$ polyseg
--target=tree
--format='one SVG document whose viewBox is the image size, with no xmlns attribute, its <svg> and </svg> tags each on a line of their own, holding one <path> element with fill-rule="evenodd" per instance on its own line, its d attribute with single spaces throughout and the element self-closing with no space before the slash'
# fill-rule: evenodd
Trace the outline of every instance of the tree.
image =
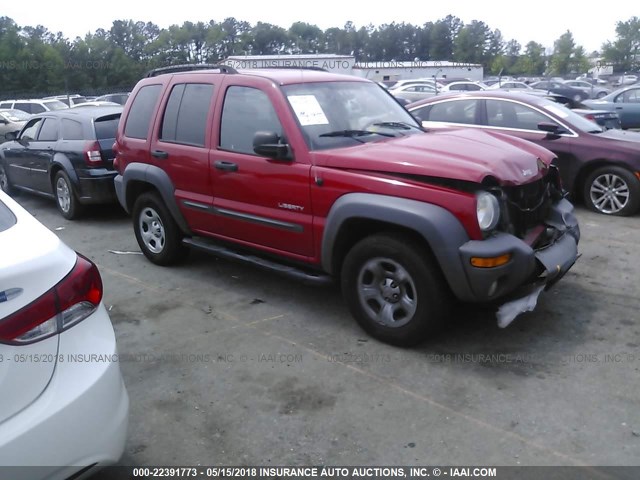
<svg viewBox="0 0 640 480">
<path fill-rule="evenodd" d="M 550 67 L 550 73 L 561 75 L 569 73 L 577 73 L 587 71 L 589 64 L 585 54 L 584 48 L 580 46 L 576 46 L 571 32 L 568 29 L 559 39 L 554 42 L 554 51 L 551 58 Z"/>
<path fill-rule="evenodd" d="M 625 22 L 620 21 L 616 25 L 616 34 L 617 38 L 614 42 L 608 41 L 602 46 L 603 56 L 606 62 L 614 64 L 614 68 L 618 71 L 633 71 L 640 68 L 640 17 L 633 17 Z"/>
</svg>

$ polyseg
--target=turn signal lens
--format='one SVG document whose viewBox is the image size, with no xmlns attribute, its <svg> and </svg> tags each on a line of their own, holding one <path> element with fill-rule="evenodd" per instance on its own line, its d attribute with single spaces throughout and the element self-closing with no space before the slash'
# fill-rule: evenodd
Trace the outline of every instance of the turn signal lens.
<svg viewBox="0 0 640 480">
<path fill-rule="evenodd" d="M 511 254 L 509 253 L 496 257 L 471 257 L 470 262 L 472 266 L 480 268 L 491 268 L 500 266 L 505 264 L 509 262 L 511 258 Z"/>
</svg>

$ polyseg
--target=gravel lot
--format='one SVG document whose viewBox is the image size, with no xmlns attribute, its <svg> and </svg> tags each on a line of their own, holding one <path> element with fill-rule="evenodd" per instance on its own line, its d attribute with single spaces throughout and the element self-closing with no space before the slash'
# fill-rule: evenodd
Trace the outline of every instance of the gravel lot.
<svg viewBox="0 0 640 480">
<path fill-rule="evenodd" d="M 350 317 L 336 287 L 324 289 L 302 286 L 273 274 L 194 252 L 183 265 L 170 268 L 156 267 L 139 254 L 110 254 L 109 250 L 139 252 L 129 218 L 116 206 L 94 209 L 80 221 L 68 222 L 58 215 L 53 202 L 24 194 L 15 198 L 70 246 L 96 261 L 105 282 L 105 299 L 118 339 L 123 372 L 131 400 L 130 431 L 123 465 L 638 465 L 640 457 L 640 265 L 638 253 L 640 217 L 610 218 L 578 209 L 582 232 L 581 258 L 562 281 L 541 296 L 537 311 L 520 316 L 508 329 L 498 329 L 491 308 L 460 307 L 448 330 L 420 348 L 405 350 L 381 344 L 364 334 Z"/>
</svg>

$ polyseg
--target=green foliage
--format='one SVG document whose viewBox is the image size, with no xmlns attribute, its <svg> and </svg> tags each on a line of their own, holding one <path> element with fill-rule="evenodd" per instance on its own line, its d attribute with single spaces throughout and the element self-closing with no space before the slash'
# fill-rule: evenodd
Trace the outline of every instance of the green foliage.
<svg viewBox="0 0 640 480">
<path fill-rule="evenodd" d="M 406 23 L 391 23 L 378 26 L 369 25 L 357 27 L 351 20 L 341 28 L 333 27 L 324 31 L 312 24 L 296 22 L 286 29 L 267 23 L 259 22 L 255 25 L 229 17 L 220 22 L 186 22 L 163 29 L 152 23 L 122 19 L 114 21 L 108 30 L 99 29 L 83 38 L 67 39 L 60 33 L 54 34 L 42 26 L 19 26 L 9 17 L 0 17 L 0 97 L 25 96 L 49 93 L 102 91 L 115 88 L 131 88 L 147 69 L 185 63 L 214 63 L 233 55 L 301 54 L 326 53 L 353 55 L 360 61 L 375 61 L 450 60 L 484 65 L 486 73 L 541 75 L 547 70 L 555 74 L 587 71 L 589 64 L 584 49 L 575 45 L 571 32 L 567 31 L 555 42 L 553 54 L 547 59 L 543 46 L 532 41 L 523 48 L 514 40 L 506 41 L 499 30 L 493 30 L 482 21 L 474 20 L 466 24 L 460 18 L 450 15 L 439 20 L 418 26 Z M 625 70 L 637 69 L 640 56 L 640 18 L 634 17 L 625 22 L 618 22 L 616 30 L 617 40 L 603 44 L 603 53 L 606 60 Z"/>
</svg>

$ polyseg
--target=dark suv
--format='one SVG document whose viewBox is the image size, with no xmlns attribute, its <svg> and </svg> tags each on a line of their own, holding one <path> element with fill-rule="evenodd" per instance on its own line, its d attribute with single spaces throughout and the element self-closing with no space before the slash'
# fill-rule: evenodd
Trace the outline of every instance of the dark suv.
<svg viewBox="0 0 640 480">
<path fill-rule="evenodd" d="M 316 71 L 278 69 L 237 72 L 225 66 L 219 70 L 160 74 L 140 81 L 125 108 L 116 141 L 116 191 L 123 208 L 132 213 L 134 231 L 142 252 L 155 264 L 166 265 L 181 259 L 190 247 L 250 263 L 313 284 L 339 279 L 348 307 L 362 327 L 377 338 L 394 344 L 415 344 L 448 319 L 447 312 L 453 298 L 478 302 L 514 299 L 513 312 L 499 311 L 500 325 L 507 325 L 526 303 L 564 275 L 576 260 L 579 230 L 572 206 L 563 196 L 552 152 L 523 140 L 470 130 L 426 134 L 417 121 L 377 84 L 359 78 Z"/>
<path fill-rule="evenodd" d="M 87 204 L 115 202 L 113 158 L 112 147 L 122 108 L 118 107 L 89 107 L 50 112 L 33 116 L 19 133 L 8 134 L 10 141 L 0 145 L 0 185 L 5 192 L 11 194 L 15 188 L 55 198 L 60 214 L 69 219 L 76 218 Z"/>
</svg>

